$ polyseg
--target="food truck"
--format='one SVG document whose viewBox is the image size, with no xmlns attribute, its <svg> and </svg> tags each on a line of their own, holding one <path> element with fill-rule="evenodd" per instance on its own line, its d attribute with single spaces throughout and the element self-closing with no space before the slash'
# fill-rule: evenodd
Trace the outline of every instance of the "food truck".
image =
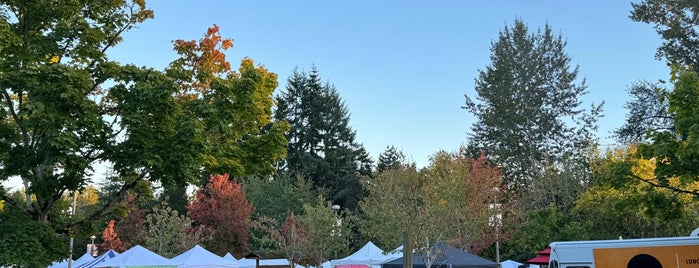
<svg viewBox="0 0 699 268">
<path fill-rule="evenodd" d="M 554 242 L 549 245 L 551 249 L 548 268 L 699 268 L 699 227 L 686 237 L 676 237 L 606 240 Z"/>
</svg>

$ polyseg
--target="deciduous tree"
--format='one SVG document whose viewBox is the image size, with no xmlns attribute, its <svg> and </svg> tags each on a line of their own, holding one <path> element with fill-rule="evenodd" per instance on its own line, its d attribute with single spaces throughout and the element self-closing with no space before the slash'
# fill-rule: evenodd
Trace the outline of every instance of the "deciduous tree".
<svg viewBox="0 0 699 268">
<path fill-rule="evenodd" d="M 120 253 L 125 251 L 128 247 L 127 243 L 122 242 L 117 233 L 114 229 L 114 224 L 115 224 L 114 220 L 110 220 L 106 227 L 102 233 L 102 242 L 99 246 L 99 252 L 105 252 L 111 249 L 115 251 Z"/>
<path fill-rule="evenodd" d="M 195 200 L 188 205 L 189 215 L 192 220 L 194 226 L 198 228 L 208 228 L 211 232 L 211 239 L 207 240 L 204 244 L 208 250 L 220 255 L 230 252 L 238 256 L 249 253 L 248 244 L 250 237 L 250 219 L 253 208 L 251 204 L 246 200 L 245 193 L 240 185 L 234 180 L 229 179 L 229 175 L 211 175 L 209 182 L 204 188 L 199 189 L 196 193 Z"/>
<path fill-rule="evenodd" d="M 658 59 L 665 58 L 669 64 L 675 64 L 687 66 L 692 66 L 695 70 L 699 70 L 699 2 L 692 0 L 646 0 L 636 3 L 632 3 L 632 10 L 629 18 L 635 21 L 651 24 L 665 42 L 658 48 L 656 55 Z"/>
<path fill-rule="evenodd" d="M 105 2 L 55 3 L 50 1 L 12 2 L 0 4 L 0 37 L 0 55 L 11 55 L 0 59 L 0 146 L 0 181 L 20 175 L 26 189 L 25 201 L 18 203 L 3 195 L 5 201 L 30 213 L 33 220 L 48 223 L 53 206 L 65 193 L 80 190 L 86 185 L 94 163 L 110 162 L 121 187 L 108 196 L 102 207 L 84 218 L 57 226 L 59 233 L 97 219 L 111 211 L 130 190 L 145 181 L 171 185 L 199 183 L 203 172 L 229 172 L 236 175 L 269 174 L 274 171 L 273 163 L 284 156 L 286 143 L 284 132 L 289 128 L 285 122 L 272 122 L 273 91 L 277 85 L 276 75 L 244 58 L 236 71 L 215 66 L 228 66 L 222 53 L 231 43 L 220 37 L 217 27 L 211 28 L 200 42 L 175 42 L 175 49 L 181 57 L 164 72 L 145 67 L 122 65 L 107 58 L 107 50 L 120 42 L 122 34 L 153 15 L 142 0 Z"/>
<path fill-rule="evenodd" d="M 632 145 L 627 147 L 618 148 L 606 152 L 594 161 L 594 173 L 595 179 L 592 186 L 579 197 L 572 212 L 576 215 L 578 221 L 584 222 L 589 230 L 591 239 L 614 239 L 620 236 L 627 238 L 657 237 L 674 236 L 684 236 L 697 226 L 697 206 L 690 195 L 679 195 L 668 189 L 656 188 L 640 180 L 628 179 L 631 175 L 647 180 L 655 180 L 656 162 L 649 159 L 638 158 L 636 146 Z M 679 186 L 680 181 L 676 178 L 667 182 L 671 185 Z"/>
<path fill-rule="evenodd" d="M 651 159 L 655 162 L 654 178 L 645 178 L 631 174 L 630 178 L 640 180 L 657 187 L 666 188 L 681 193 L 686 193 L 698 196 L 699 192 L 697 176 L 699 171 L 699 75 L 695 72 L 680 67 L 673 70 L 672 81 L 674 88 L 668 96 L 668 111 L 674 122 L 674 130 L 653 132 L 649 134 L 651 142 L 639 145 L 638 158 Z M 678 180 L 679 184 L 671 184 L 673 180 Z"/>
<path fill-rule="evenodd" d="M 311 260 L 311 264 L 316 265 L 320 265 L 324 262 L 330 259 L 337 259 L 345 254 L 348 248 L 350 235 L 350 222 L 338 211 L 334 211 L 331 203 L 321 196 L 315 202 L 304 204 L 304 213 L 299 217 L 300 221 L 303 225 L 303 238 L 306 240 L 302 247 L 305 257 Z M 289 235 L 291 230 L 289 230 L 284 232 Z"/>
<path fill-rule="evenodd" d="M 142 236 L 145 240 L 144 246 L 167 258 L 171 258 L 181 253 L 206 240 L 207 240 L 208 228 L 192 228 L 192 221 L 185 215 L 180 215 L 177 210 L 173 210 L 165 203 L 161 203 L 160 207 L 155 207 L 151 213 L 147 214 L 144 223 L 144 232 Z"/>
<path fill-rule="evenodd" d="M 54 230 L 50 225 L 31 220 L 29 214 L 14 207 L 8 206 L 3 209 L 0 213 L 0 266 L 11 267 L 47 267 L 52 260 L 57 260 L 64 259 L 69 254 L 67 239 L 63 239 L 55 234 Z"/>
<path fill-rule="evenodd" d="M 529 30 L 523 21 L 517 19 L 512 26 L 505 26 L 491 46 L 491 63 L 483 70 L 479 70 L 479 75 L 475 82 L 476 100 L 466 95 L 466 104 L 464 108 L 475 116 L 477 121 L 472 127 L 469 136 L 470 146 L 479 152 L 486 151 L 492 162 L 503 169 L 504 179 L 508 186 L 517 189 L 526 189 L 537 179 L 541 177 L 547 168 L 558 165 L 565 158 L 585 163 L 587 159 L 575 159 L 589 155 L 585 152 L 595 144 L 596 121 L 601 111 L 601 105 L 592 107 L 589 111 L 582 108 L 581 96 L 587 93 L 587 87 L 584 80 L 578 80 L 578 66 L 571 66 L 571 59 L 565 52 L 566 43 L 560 35 L 555 35 L 549 25 L 535 32 Z"/>
<path fill-rule="evenodd" d="M 650 134 L 661 132 L 670 132 L 674 131 L 674 124 L 673 119 L 668 110 L 669 106 L 668 99 L 670 92 L 662 82 L 654 83 L 646 81 L 643 81 L 632 84 L 627 90 L 632 99 L 626 103 L 624 107 L 629 111 L 623 126 L 615 130 L 614 134 L 618 140 L 624 144 L 630 144 L 649 141 Z"/>
</svg>

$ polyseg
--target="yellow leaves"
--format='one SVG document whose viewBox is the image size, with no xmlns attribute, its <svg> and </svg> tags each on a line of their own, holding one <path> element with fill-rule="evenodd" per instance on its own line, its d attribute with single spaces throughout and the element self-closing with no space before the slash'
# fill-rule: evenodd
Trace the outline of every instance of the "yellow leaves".
<svg viewBox="0 0 699 268">
<path fill-rule="evenodd" d="M 666 156 L 667 157 L 664 157 L 661 161 L 662 164 L 669 165 L 671 164 L 671 160 Z"/>
<path fill-rule="evenodd" d="M 650 180 L 654 178 L 655 178 L 655 176 L 654 172 L 656 167 L 655 162 L 654 160 L 646 159 L 637 159 L 635 165 L 632 166 L 631 170 L 633 175 L 646 180 Z"/>
<path fill-rule="evenodd" d="M 0 200 L 0 212 L 2 212 L 4 208 L 4 200 Z"/>
<path fill-rule="evenodd" d="M 56 55 L 50 56 L 52 55 L 46 55 L 45 57 L 47 64 L 54 64 L 59 62 L 60 60 L 60 56 Z"/>
</svg>

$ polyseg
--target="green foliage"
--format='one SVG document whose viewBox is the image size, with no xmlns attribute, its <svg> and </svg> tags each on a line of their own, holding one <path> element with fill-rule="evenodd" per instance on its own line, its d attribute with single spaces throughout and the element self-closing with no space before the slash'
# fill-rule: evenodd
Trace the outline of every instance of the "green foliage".
<svg viewBox="0 0 699 268">
<path fill-rule="evenodd" d="M 369 195 L 360 202 L 361 213 L 360 230 L 363 236 L 383 248 L 394 248 L 403 242 L 404 233 L 414 242 L 413 248 L 424 253 L 434 250 L 433 246 L 438 242 L 444 242 L 469 251 L 477 252 L 495 242 L 496 230 L 491 224 L 498 222 L 492 217 L 498 213 L 503 215 L 499 232 L 505 238 L 513 229 L 511 223 L 518 213 L 509 199 L 506 190 L 494 191 L 501 183 L 501 171 L 488 164 L 484 155 L 477 159 L 468 158 L 463 150 L 453 153 L 439 152 L 432 157 L 430 166 L 421 172 L 411 168 L 388 169 L 378 174 L 376 178 L 368 179 L 365 185 Z M 498 211 L 490 207 L 492 203 L 501 204 Z"/>
<path fill-rule="evenodd" d="M 669 189 L 664 189 L 655 187 L 641 180 L 654 180 L 656 168 L 655 161 L 637 157 L 635 145 L 606 152 L 605 155 L 595 160 L 593 185 L 578 198 L 573 213 L 588 226 L 591 238 L 596 239 L 615 239 L 620 236 L 627 238 L 658 237 L 671 236 L 684 236 L 696 227 L 699 212 L 696 202 L 688 195 L 678 194 Z M 677 185 L 680 180 L 675 179 L 670 181 L 670 185 Z"/>
<path fill-rule="evenodd" d="M 520 230 L 514 234 L 511 238 L 503 242 L 501 248 L 501 259 L 509 259 L 525 260 L 535 257 L 537 253 L 546 247 L 553 241 L 563 241 L 590 240 L 590 229 L 586 228 L 583 222 L 551 205 L 547 207 L 529 211 L 524 216 L 522 220 Z"/>
<path fill-rule="evenodd" d="M 180 215 L 177 211 L 170 208 L 166 203 L 162 203 L 160 207 L 155 207 L 152 212 L 146 215 L 144 233 L 142 236 L 145 240 L 143 246 L 153 250 L 154 252 L 167 258 L 171 258 L 188 250 L 194 246 L 208 239 L 206 235 L 206 230 L 203 229 L 191 230 L 192 221 L 185 215 Z"/>
<path fill-rule="evenodd" d="M 585 153 L 580 153 L 593 145 L 597 119 L 601 110 L 601 106 L 593 106 L 588 112 L 581 107 L 580 97 L 587 93 L 585 82 L 578 82 L 578 67 L 571 67 L 570 58 L 564 51 L 566 43 L 561 36 L 556 36 L 547 24 L 543 30 L 530 32 L 522 20 L 516 20 L 512 27 L 506 26 L 492 44 L 491 51 L 491 64 L 481 71 L 474 84 L 478 103 L 467 96 L 464 109 L 475 115 L 477 121 L 472 127 L 469 141 L 473 151 L 487 151 L 493 163 L 503 168 L 505 182 L 511 187 L 526 189 L 534 181 L 542 177 L 545 170 L 551 166 L 556 166 L 564 159 L 585 163 Z"/>
<path fill-rule="evenodd" d="M 284 221 L 289 213 L 293 213 L 299 216 L 303 211 L 303 204 L 314 202 L 317 196 L 311 185 L 302 178 L 289 177 L 287 173 L 281 173 L 275 175 L 272 179 L 261 177 L 249 177 L 244 179 L 242 183 L 245 189 L 247 200 L 254 206 L 253 218 L 257 219 L 261 217 L 265 217 L 269 218 L 275 222 L 280 223 Z"/>
<path fill-rule="evenodd" d="M 291 128 L 286 135 L 288 142 L 288 156 L 284 163 L 284 171 L 291 176 L 302 176 L 310 180 L 317 189 L 325 189 L 328 193 L 328 197 L 333 203 L 352 210 L 364 195 L 357 174 L 370 175 L 371 171 L 371 161 L 363 146 L 355 141 L 355 132 L 349 125 L 349 112 L 334 86 L 322 83 L 318 72 L 315 66 L 310 74 L 303 73 L 295 70 L 288 79 L 286 90 L 277 97 L 278 107 L 274 116 L 277 121 L 289 121 Z"/>
<path fill-rule="evenodd" d="M 658 59 L 665 58 L 669 64 L 675 64 L 688 66 L 692 66 L 695 70 L 699 70 L 699 24 L 696 17 L 699 16 L 699 2 L 692 0 L 645 0 L 638 3 L 632 3 L 632 9 L 630 17 L 634 21 L 652 24 L 655 29 L 665 42 L 658 48 L 656 55 Z"/>
<path fill-rule="evenodd" d="M 305 257 L 310 259 L 313 265 L 319 265 L 323 262 L 329 259 L 337 259 L 347 254 L 350 235 L 350 228 L 349 223 L 341 212 L 332 210 L 332 203 L 327 201 L 321 196 L 313 203 L 303 205 L 304 214 L 298 218 L 304 227 L 304 239 L 308 240 L 304 245 L 303 250 Z"/>
<path fill-rule="evenodd" d="M 683 69 L 675 69 L 671 81 L 674 85 L 674 90 L 668 94 L 668 111 L 674 122 L 674 131 L 670 132 L 666 131 L 653 132 L 649 134 L 651 142 L 639 146 L 638 157 L 652 159 L 655 163 L 654 178 L 645 179 L 646 182 L 659 187 L 670 188 L 678 192 L 688 193 L 699 196 L 699 185 L 697 185 L 699 170 L 699 75 L 695 72 Z M 672 185 L 672 179 L 678 179 L 680 184 Z"/>
<path fill-rule="evenodd" d="M 114 66 L 106 61 L 105 51 L 120 41 L 120 34 L 146 19 L 152 17 L 152 11 L 146 9 L 142 1 L 118 1 L 106 3 L 88 2 L 74 3 L 68 2 L 34 1 L 20 4 L 11 2 L 0 4 L 0 35 L 12 41 L 0 46 L 2 55 L 13 55 L 0 59 L 0 96 L 2 100 L 0 108 L 3 119 L 0 128 L 0 147 L 9 148 L 1 159 L 3 168 L 0 172 L 0 180 L 19 175 L 29 186 L 27 192 L 35 196 L 35 201 L 26 200 L 26 209 L 35 219 L 46 223 L 51 206 L 67 191 L 77 190 L 84 187 L 90 164 L 100 158 L 105 158 L 105 147 L 109 138 L 109 125 L 103 121 L 100 105 L 95 100 L 101 93 L 99 85 L 116 72 L 115 68 L 105 69 L 104 66 Z"/>
<path fill-rule="evenodd" d="M 29 220 L 51 225 L 59 233 L 72 232 L 83 233 L 95 230 L 91 223 L 100 221 L 104 215 L 126 216 L 126 208 L 120 201 L 131 191 L 143 187 L 149 188 L 149 182 L 165 185 L 182 185 L 201 182 L 202 173 L 226 171 L 235 175 L 270 174 L 274 171 L 273 163 L 285 155 L 287 122 L 272 122 L 273 91 L 277 85 L 276 75 L 244 58 L 235 72 L 221 54 L 233 44 L 218 35 L 218 28 L 210 29 L 202 42 L 213 46 L 175 46 L 180 58 L 165 71 L 122 64 L 108 60 L 107 51 L 121 41 L 121 35 L 153 15 L 143 0 L 97 1 L 61 1 L 0 2 L 0 54 L 4 56 L 0 60 L 0 182 L 17 175 L 28 186 L 26 196 L 15 205 L 31 216 Z M 99 207 L 91 207 L 77 218 L 67 219 L 62 198 L 67 193 L 81 190 L 88 184 L 94 164 L 111 163 L 114 174 L 108 179 L 113 187 L 103 196 Z M 212 66 L 223 66 L 227 68 L 208 68 Z M 3 200 L 11 200 L 4 193 Z"/>
<path fill-rule="evenodd" d="M 669 90 L 663 86 L 663 82 L 651 83 L 647 81 L 641 81 L 631 85 L 627 90 L 632 99 L 628 102 L 624 106 L 628 111 L 624 125 L 614 131 L 617 140 L 625 144 L 640 142 L 648 142 L 648 135 L 652 133 L 674 131 L 674 124 L 673 119 L 670 115 L 668 109 L 669 104 L 668 101 Z"/>
<path fill-rule="evenodd" d="M 418 217 L 423 210 L 418 209 L 425 203 L 425 197 L 421 192 L 424 181 L 423 177 L 417 170 L 410 168 L 385 170 L 372 180 L 367 180 L 365 186 L 369 195 L 360 202 L 360 206 L 362 218 L 360 230 L 363 236 L 374 242 L 378 246 L 382 248 L 393 248 L 403 243 L 403 234 L 408 232 L 411 227 L 415 226 L 418 221 L 423 219 Z"/>
<path fill-rule="evenodd" d="M 46 267 L 53 260 L 58 260 L 67 258 L 69 254 L 67 237 L 57 235 L 51 226 L 39 222 L 33 221 L 27 213 L 8 206 L 0 212 L 0 245 L 0 266 L 15 267 Z"/>
</svg>

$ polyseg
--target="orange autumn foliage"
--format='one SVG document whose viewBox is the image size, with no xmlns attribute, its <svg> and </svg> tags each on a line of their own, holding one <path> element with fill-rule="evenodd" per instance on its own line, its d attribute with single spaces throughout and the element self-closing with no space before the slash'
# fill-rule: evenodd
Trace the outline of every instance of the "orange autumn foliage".
<svg viewBox="0 0 699 268">
<path fill-rule="evenodd" d="M 224 39 L 220 34 L 218 25 L 214 24 L 213 27 L 208 28 L 207 32 L 204 37 L 198 41 L 194 40 L 187 41 L 183 40 L 177 40 L 173 41 L 175 51 L 181 56 L 180 60 L 174 62 L 172 66 L 187 74 L 186 80 L 191 81 L 182 81 L 181 84 L 185 89 L 197 91 L 203 93 L 209 91 L 211 82 L 217 77 L 232 74 L 230 64 L 226 59 L 224 52 L 233 46 L 233 42 L 231 38 Z"/>
<path fill-rule="evenodd" d="M 124 252 L 128 246 L 128 244 L 121 241 L 114 229 L 114 220 L 110 220 L 107 226 L 102 233 L 102 237 L 103 241 L 98 248 L 101 253 L 108 251 L 110 249 L 120 253 Z"/>
</svg>

